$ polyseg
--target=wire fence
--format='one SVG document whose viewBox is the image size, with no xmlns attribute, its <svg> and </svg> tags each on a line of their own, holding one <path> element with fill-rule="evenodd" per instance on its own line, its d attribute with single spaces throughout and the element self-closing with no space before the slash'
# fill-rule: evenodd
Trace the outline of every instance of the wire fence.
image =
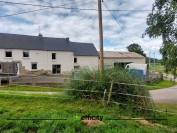
<svg viewBox="0 0 177 133">
<path fill-rule="evenodd" d="M 141 110 L 151 111 L 155 112 L 168 114 L 171 115 L 177 115 L 177 112 L 170 112 L 166 109 L 164 110 L 160 110 L 153 108 L 155 107 L 149 108 L 145 107 L 134 104 L 123 102 L 115 101 L 110 98 L 111 99 L 108 99 L 111 92 L 111 96 L 109 97 L 113 96 L 113 95 L 118 97 L 123 96 L 129 97 L 129 98 L 132 103 L 135 102 L 131 99 L 136 98 L 143 98 L 144 100 L 149 99 L 147 100 L 153 101 L 152 97 L 150 96 L 134 94 L 129 93 L 125 92 L 126 93 L 113 91 L 109 92 L 109 88 L 102 90 L 94 90 L 84 89 L 80 89 L 64 88 L 65 89 L 60 89 L 62 90 L 70 92 L 72 91 L 76 92 L 91 93 L 95 93 L 96 97 L 98 94 L 103 96 L 102 97 L 101 99 L 88 99 L 86 94 L 85 96 L 86 100 L 91 101 L 96 101 L 104 103 L 108 103 L 118 105 L 130 106 L 137 109 L 143 109 Z M 103 81 L 89 80 L 76 79 L 68 78 L 60 78 L 66 81 L 64 82 L 77 81 L 97 83 L 103 83 Z M 130 86 L 140 87 L 139 88 L 148 86 L 149 87 L 148 85 L 145 85 L 133 83 L 127 83 L 114 82 L 112 83 L 114 84 Z M 12 85 L 36 87 L 45 88 L 55 88 L 53 87 L 48 87 L 33 85 L 27 85 L 23 82 L 15 82 L 10 85 Z M 110 87 L 112 82 L 106 82 L 106 84 L 109 84 Z M 39 76 L 34 76 L 37 77 Z M 152 87 L 154 87 L 153 85 Z M 118 89 L 120 89 L 119 87 Z M 89 97 L 89 94 L 88 95 Z M 83 97 L 84 99 L 84 96 Z"/>
<path fill-rule="evenodd" d="M 73 79 L 74 78 L 68 78 L 64 77 L 66 78 L 61 77 L 57 77 L 64 81 L 68 81 L 66 80 L 72 81 L 70 80 L 76 81 L 91 82 L 104 83 L 102 82 L 109 84 L 112 82 L 99 81 L 97 80 L 89 80 L 91 79 L 87 80 L 77 78 Z M 126 82 L 128 83 L 122 82 L 114 82 L 114 84 L 127 85 L 133 86 L 144 87 L 150 87 L 155 89 L 156 88 L 160 88 L 158 86 L 152 85 L 141 84 L 135 83 L 130 83 Z M 13 83 L 20 84 L 28 84 L 30 81 L 26 82 L 15 82 Z M 31 80 L 32 78 L 31 82 L 32 82 L 34 77 L 34 79 L 37 78 L 41 78 L 41 76 L 31 76 Z M 36 82 L 35 80 L 34 83 Z"/>
</svg>

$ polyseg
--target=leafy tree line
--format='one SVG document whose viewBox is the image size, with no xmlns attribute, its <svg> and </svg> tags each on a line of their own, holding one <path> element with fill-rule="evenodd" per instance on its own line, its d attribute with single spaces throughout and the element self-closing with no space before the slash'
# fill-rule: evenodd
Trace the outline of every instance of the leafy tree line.
<svg viewBox="0 0 177 133">
<path fill-rule="evenodd" d="M 140 45 L 136 43 L 132 43 L 134 44 L 130 44 L 127 48 L 129 52 L 134 52 L 139 54 L 145 57 L 146 57 L 146 55 Z"/>
<path fill-rule="evenodd" d="M 155 2 L 153 5 L 152 12 L 148 15 L 147 19 L 147 23 L 148 27 L 146 28 L 145 35 L 147 35 L 151 38 L 155 38 L 160 37 L 162 38 L 163 44 L 160 50 L 160 52 L 162 55 L 162 61 L 165 67 L 166 71 L 166 72 L 171 71 L 173 72 L 175 79 L 177 64 L 177 24 L 176 20 L 177 16 L 177 0 L 155 0 Z"/>
<path fill-rule="evenodd" d="M 148 57 L 144 52 L 140 45 L 136 43 L 132 43 L 134 44 L 130 44 L 127 48 L 129 52 L 134 52 L 139 54 L 145 57 L 146 57 L 146 63 L 149 63 L 149 60 L 151 64 L 152 63 L 155 61 L 157 63 L 161 63 L 161 60 L 160 59 Z"/>
</svg>

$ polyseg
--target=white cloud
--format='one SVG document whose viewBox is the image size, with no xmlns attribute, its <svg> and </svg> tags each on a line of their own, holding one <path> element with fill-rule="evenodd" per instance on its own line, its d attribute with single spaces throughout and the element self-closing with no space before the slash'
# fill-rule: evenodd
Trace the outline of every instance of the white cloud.
<svg viewBox="0 0 177 133">
<path fill-rule="evenodd" d="M 50 9 L 42 11 L 25 14 L 14 17 L 0 18 L 0 32 L 13 33 L 33 35 L 38 35 L 38 27 L 41 26 L 41 31 L 44 36 L 57 37 L 70 37 L 70 41 L 93 42 L 97 48 L 99 43 L 98 28 L 97 11 L 84 11 L 66 10 L 58 8 L 56 9 Z M 139 43 L 145 51 L 147 53 L 154 50 L 158 51 L 161 45 L 161 38 L 152 40 L 147 37 L 142 39 L 141 37 L 145 30 L 146 26 L 146 18 L 149 12 L 120 11 L 121 12 L 112 12 L 117 19 L 117 22 L 113 19 L 110 12 L 103 12 L 104 33 L 105 43 L 105 50 L 121 50 L 125 51 L 127 46 L 132 43 Z M 124 9 L 122 10 L 134 9 L 139 10 L 143 9 L 151 10 L 152 6 L 153 0 L 133 0 L 109 1 L 105 0 L 105 4 L 111 9 Z M 69 0 L 17 0 L 20 2 L 45 5 L 47 6 L 47 1 L 52 3 L 53 6 L 59 5 L 66 4 L 66 7 L 91 8 L 97 9 L 97 2 L 94 0 L 82 1 L 84 0 L 73 0 L 72 2 Z M 14 6 L 0 3 L 2 8 L 0 8 L 5 10 L 5 12 L 1 12 L 1 15 L 10 14 L 16 12 L 39 9 L 39 7 L 28 6 L 12 5 Z M 107 8 L 103 6 L 103 9 L 107 9 Z M 42 1 L 46 1 L 46 2 L 40 2 Z M 30 23 L 25 23 L 29 21 Z"/>
</svg>

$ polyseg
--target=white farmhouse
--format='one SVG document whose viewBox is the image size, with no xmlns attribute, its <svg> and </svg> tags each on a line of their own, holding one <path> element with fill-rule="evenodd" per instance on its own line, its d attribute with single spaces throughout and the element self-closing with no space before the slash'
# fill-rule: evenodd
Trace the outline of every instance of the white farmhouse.
<svg viewBox="0 0 177 133">
<path fill-rule="evenodd" d="M 62 74 L 70 72 L 75 69 L 87 67 L 93 69 L 98 69 L 98 60 L 99 60 L 97 51 L 93 44 L 89 43 L 84 43 L 72 42 L 67 38 L 58 38 L 44 37 L 40 34 L 39 36 L 34 36 L 22 35 L 12 34 L 0 33 L 0 72 L 3 73 L 7 72 L 7 69 L 12 71 L 12 72 L 16 71 L 16 73 L 23 74 L 32 72 L 33 73 L 37 72 L 39 73 Z M 13 63 L 15 62 L 18 69 L 13 69 L 7 68 L 12 66 L 13 65 L 8 65 L 8 63 Z"/>
</svg>

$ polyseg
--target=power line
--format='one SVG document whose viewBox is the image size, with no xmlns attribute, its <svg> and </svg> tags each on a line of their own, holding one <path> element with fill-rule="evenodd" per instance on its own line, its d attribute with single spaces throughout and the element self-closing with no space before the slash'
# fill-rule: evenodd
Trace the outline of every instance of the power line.
<svg viewBox="0 0 177 133">
<path fill-rule="evenodd" d="M 48 2 L 43 0 L 39 0 L 41 1 L 48 4 L 49 5 L 53 5 L 51 4 L 53 3 L 49 2 L 50 0 Z"/>
<path fill-rule="evenodd" d="M 50 9 L 52 8 L 42 8 L 40 9 L 33 10 L 27 11 L 19 12 L 11 14 L 9 14 L 1 16 L 0 17 L 1 18 L 13 16 L 24 14 L 29 13 L 40 11 Z"/>
<path fill-rule="evenodd" d="M 20 3 L 16 2 L 4 1 L 0 1 L 0 3 L 3 3 L 15 5 L 22 5 L 29 6 L 42 7 L 51 7 L 53 6 L 45 5 L 40 5 L 28 3 Z M 65 4 L 61 5 L 64 6 L 64 5 Z"/>
<path fill-rule="evenodd" d="M 46 3 L 48 4 L 46 5 L 39 4 L 41 5 L 37 4 L 25 3 L 14 2 L 8 1 L 0 1 L 0 3 L 4 3 L 12 5 L 20 5 L 29 6 L 42 7 L 47 7 L 56 8 L 60 8 L 62 6 L 68 5 L 72 5 L 72 3 L 64 3 L 60 5 L 55 6 L 51 6 L 53 5 L 51 2 L 44 2 Z M 91 3 L 89 2 L 85 3 L 83 4 L 86 4 Z M 43 2 L 45 1 L 42 0 L 40 1 L 44 1 Z"/>
<path fill-rule="evenodd" d="M 114 19 L 118 26 L 119 26 L 119 22 L 117 20 L 116 16 L 110 11 L 109 11 L 113 19 Z M 109 10 L 108 6 L 104 3 L 106 2 L 103 2 L 103 5 Z"/>
<path fill-rule="evenodd" d="M 45 3 L 47 3 L 47 5 L 45 5 L 39 4 L 41 5 L 37 4 L 25 3 L 14 2 L 8 1 L 0 1 L 0 3 L 4 3 L 14 5 L 22 5 L 29 6 L 42 7 L 53 7 L 52 5 L 54 5 L 50 2 L 47 2 L 43 0 L 39 0 L 42 1 Z M 60 6 L 71 5 L 73 4 L 71 3 L 64 3 L 60 5 Z M 83 3 L 86 4 L 91 2 L 86 2 L 88 3 Z M 57 6 L 53 6 L 55 7 L 59 7 Z"/>
<path fill-rule="evenodd" d="M 47 8 L 40 8 L 40 9 L 36 9 L 36 10 L 30 10 L 30 11 L 22 11 L 22 12 L 13 13 L 13 14 L 7 14 L 7 15 L 0 16 L 0 18 L 4 18 L 4 17 L 17 16 L 17 15 L 26 14 L 26 13 L 37 12 L 37 11 L 41 11 L 41 10 L 47 10 L 47 9 L 56 9 L 56 8 L 61 8 L 61 9 L 76 9 L 76 8 L 68 8 L 63 6 L 58 6 L 57 7 L 55 6 L 54 8 L 53 6 L 44 6 L 44 7 L 47 7 Z M 83 9 L 83 10 L 87 10 L 87 9 Z M 43 6 L 42 6 L 43 7 Z"/>
<path fill-rule="evenodd" d="M 45 7 L 58 8 L 69 9 L 82 10 L 97 11 L 99 10 L 95 8 L 82 8 L 72 7 L 74 8 L 70 7 L 62 7 L 66 5 L 67 4 L 59 5 L 61 6 L 56 5 L 58 6 L 43 5 L 37 5 L 29 3 L 21 3 L 6 1 L 0 1 L 2 3 L 10 4 L 19 5 L 32 6 Z M 139 12 L 148 12 L 153 10 L 147 10 L 149 9 L 144 10 L 140 9 L 110 9 L 108 10 L 101 10 L 104 11 L 111 11 L 115 12 L 124 11 Z"/>
<path fill-rule="evenodd" d="M 8 17 L 13 16 L 15 16 L 28 13 L 36 12 L 49 9 L 53 8 L 53 6 L 50 6 L 53 4 L 48 2 L 47 3 L 51 5 L 40 5 L 39 5 L 27 3 L 20 3 L 14 2 L 4 1 L 0 1 L 0 3 L 4 3 L 8 4 L 19 5 L 31 6 L 40 7 L 44 7 L 46 8 L 42 8 L 33 10 L 18 12 L 14 13 L 0 16 L 0 18 Z M 56 8 L 62 8 L 65 4 L 61 5 Z"/>
</svg>

